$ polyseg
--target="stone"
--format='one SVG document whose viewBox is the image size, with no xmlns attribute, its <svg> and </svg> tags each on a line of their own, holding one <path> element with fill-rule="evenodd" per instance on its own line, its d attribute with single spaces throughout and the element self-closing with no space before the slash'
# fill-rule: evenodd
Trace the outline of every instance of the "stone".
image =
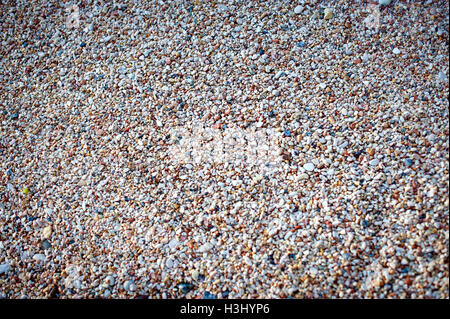
<svg viewBox="0 0 450 319">
<path fill-rule="evenodd" d="M 177 247 L 179 243 L 177 239 L 175 238 L 171 240 L 168 244 L 169 248 L 172 249 L 176 248 Z"/>
<path fill-rule="evenodd" d="M 309 175 L 306 173 L 300 173 L 302 174 L 298 175 L 298 179 L 303 180 L 308 179 Z"/>
<path fill-rule="evenodd" d="M 211 293 L 207 291 L 204 294 L 202 299 L 217 299 L 217 295 Z"/>
<path fill-rule="evenodd" d="M 46 239 L 49 239 L 51 237 L 52 231 L 52 226 L 50 225 L 46 226 L 42 231 L 42 237 Z"/>
<path fill-rule="evenodd" d="M 41 243 L 41 248 L 45 250 L 49 249 L 50 247 L 51 249 L 51 243 L 46 239 L 44 239 Z"/>
<path fill-rule="evenodd" d="M 364 53 L 361 58 L 363 62 L 365 62 L 369 61 L 370 57 L 371 56 L 367 53 Z"/>
<path fill-rule="evenodd" d="M 115 282 L 114 277 L 112 275 L 108 275 L 105 279 L 104 283 L 105 281 L 105 285 L 106 284 L 109 286 L 113 286 Z"/>
<path fill-rule="evenodd" d="M 372 166 L 377 166 L 379 164 L 379 160 L 375 158 L 375 159 L 372 160 L 368 163 Z"/>
<path fill-rule="evenodd" d="M 333 17 L 333 13 L 332 9 L 328 8 L 327 7 L 324 11 L 324 18 L 322 19 L 328 20 L 332 18 Z"/>
<path fill-rule="evenodd" d="M 182 293 L 188 293 L 191 289 L 192 291 L 193 285 L 190 283 L 183 282 L 177 285 L 179 289 Z"/>
<path fill-rule="evenodd" d="M 47 257 L 43 254 L 35 254 L 33 257 L 34 260 L 39 261 L 45 262 L 47 261 Z"/>
<path fill-rule="evenodd" d="M 295 14 L 299 14 L 303 11 L 303 7 L 299 5 L 295 7 L 294 12 Z"/>
<path fill-rule="evenodd" d="M 197 281 L 199 277 L 199 272 L 197 270 L 193 270 L 191 273 L 192 279 L 195 281 Z"/>
<path fill-rule="evenodd" d="M 439 72 L 438 76 L 437 76 L 439 81 L 442 82 L 447 82 L 448 79 L 447 78 L 446 74 L 443 72 Z"/>
<path fill-rule="evenodd" d="M 394 48 L 392 52 L 397 55 L 401 53 L 401 52 L 398 48 Z"/>
<path fill-rule="evenodd" d="M 410 158 L 406 158 L 405 161 L 405 165 L 409 167 L 412 166 L 413 162 Z"/>
<path fill-rule="evenodd" d="M 205 244 L 199 247 L 199 252 L 203 252 L 202 253 L 210 251 L 213 247 L 213 245 L 209 243 L 205 243 Z"/>
<path fill-rule="evenodd" d="M 303 167 L 305 170 L 310 172 L 314 170 L 315 168 L 314 164 L 312 163 L 307 163 L 303 165 Z"/>
<path fill-rule="evenodd" d="M 218 12 L 220 13 L 224 13 L 228 11 L 228 7 L 226 5 L 222 4 L 218 4 L 217 7 Z"/>
<path fill-rule="evenodd" d="M 127 291 L 129 290 L 131 283 L 132 282 L 128 280 L 126 281 L 125 282 L 123 286 L 123 288 Z"/>
<path fill-rule="evenodd" d="M 19 113 L 17 112 L 15 112 L 11 114 L 10 119 L 13 120 L 17 120 L 19 117 Z"/>
<path fill-rule="evenodd" d="M 173 259 L 169 258 L 170 259 L 167 259 L 165 264 L 167 268 L 172 268 L 174 264 Z"/>
<path fill-rule="evenodd" d="M 6 273 L 10 271 L 11 268 L 9 263 L 7 261 L 6 263 L 0 264 L 0 274 Z"/>
<path fill-rule="evenodd" d="M 390 4 L 391 2 L 391 0 L 378 0 L 379 5 L 382 5 L 386 6 Z"/>
</svg>

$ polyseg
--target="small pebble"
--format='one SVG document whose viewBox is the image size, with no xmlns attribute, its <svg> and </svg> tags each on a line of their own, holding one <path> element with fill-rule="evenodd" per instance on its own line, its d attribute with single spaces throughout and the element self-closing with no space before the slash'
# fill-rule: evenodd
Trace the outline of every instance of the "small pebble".
<svg viewBox="0 0 450 319">
<path fill-rule="evenodd" d="M 398 48 L 394 48 L 392 52 L 397 55 L 401 53 L 401 52 Z"/>
<path fill-rule="evenodd" d="M 2 263 L 4 264 L 0 264 L 0 274 L 3 274 L 9 272 L 11 268 L 9 263 Z"/>
<path fill-rule="evenodd" d="M 368 163 L 372 166 L 377 166 L 379 164 L 379 160 L 375 158 L 375 159 L 372 160 Z"/>
<path fill-rule="evenodd" d="M 303 7 L 299 5 L 295 7 L 294 12 L 295 14 L 299 14 L 303 11 Z"/>
<path fill-rule="evenodd" d="M 307 163 L 303 165 L 303 168 L 308 171 L 312 171 L 316 168 L 315 167 L 313 163 Z"/>
<path fill-rule="evenodd" d="M 323 19 L 328 20 L 332 18 L 333 17 L 333 13 L 332 9 L 329 8 L 325 8 L 327 9 L 324 9 L 324 15 Z"/>
</svg>

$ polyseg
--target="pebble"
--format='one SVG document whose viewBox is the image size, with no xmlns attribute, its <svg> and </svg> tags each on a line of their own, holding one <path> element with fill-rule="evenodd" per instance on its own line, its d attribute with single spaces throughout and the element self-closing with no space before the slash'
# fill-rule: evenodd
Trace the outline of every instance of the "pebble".
<svg viewBox="0 0 450 319">
<path fill-rule="evenodd" d="M 201 246 L 200 246 L 198 250 L 202 253 L 210 251 L 214 246 L 213 245 L 209 243 L 206 243 Z"/>
<path fill-rule="evenodd" d="M 46 239 L 49 239 L 51 237 L 52 231 L 52 227 L 53 226 L 49 225 L 44 228 L 43 227 L 42 233 L 42 237 Z"/>
<path fill-rule="evenodd" d="M 411 159 L 407 158 L 406 160 L 405 158 L 405 165 L 408 167 L 412 166 L 413 162 Z"/>
<path fill-rule="evenodd" d="M 42 249 L 46 250 L 50 248 L 51 248 L 51 243 L 46 239 L 44 239 L 41 243 L 41 245 Z"/>
<path fill-rule="evenodd" d="M 33 257 L 34 260 L 39 261 L 45 262 L 47 261 L 47 257 L 43 254 L 35 254 Z"/>
<path fill-rule="evenodd" d="M 312 163 L 307 163 L 303 165 L 303 168 L 308 171 L 309 171 L 309 172 L 314 170 L 315 168 L 314 164 Z"/>
<path fill-rule="evenodd" d="M 204 294 L 203 298 L 201 299 L 217 299 L 217 295 L 211 293 L 207 291 Z"/>
<path fill-rule="evenodd" d="M 303 9 L 303 7 L 299 5 L 295 7 L 294 12 L 295 14 L 299 14 L 302 13 Z"/>
<path fill-rule="evenodd" d="M 9 263 L 7 261 L 6 263 L 0 264 L 0 274 L 3 274 L 9 272 L 11 268 Z"/>
<path fill-rule="evenodd" d="M 333 16 L 333 12 L 331 8 L 325 8 L 324 11 L 324 18 L 322 19 L 328 20 L 332 18 Z"/>
<path fill-rule="evenodd" d="M 191 290 L 193 289 L 193 285 L 189 283 L 183 283 L 185 282 L 178 284 L 178 287 L 182 293 L 186 294 L 187 293 Z"/>
<path fill-rule="evenodd" d="M 129 291 L 127 292 L 131 292 L 135 291 L 136 287 L 134 283 L 132 282 L 134 281 L 128 280 L 124 282 L 123 286 L 124 290 Z"/>
<path fill-rule="evenodd" d="M 438 76 L 438 80 L 442 82 L 448 82 L 448 78 L 444 72 L 439 72 Z"/>
<path fill-rule="evenodd" d="M 200 274 L 199 273 L 197 270 L 193 270 L 191 274 L 193 280 L 196 281 L 198 280 Z"/>
</svg>

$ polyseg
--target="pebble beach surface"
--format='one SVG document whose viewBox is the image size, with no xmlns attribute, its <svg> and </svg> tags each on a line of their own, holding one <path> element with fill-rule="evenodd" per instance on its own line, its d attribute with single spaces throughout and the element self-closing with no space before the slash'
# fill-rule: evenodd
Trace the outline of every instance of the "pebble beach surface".
<svg viewBox="0 0 450 319">
<path fill-rule="evenodd" d="M 449 298 L 449 204 L 448 1 L 385 1 L 388 5 L 358 1 L 94 1 L 65 2 L 51 1 L 2 1 L 0 9 L 0 298 L 445 298 Z M 230 151 L 226 160 L 210 160 L 201 128 L 211 128 L 216 137 L 231 132 L 245 132 L 232 137 L 245 150 L 250 146 L 241 141 L 248 132 L 267 132 L 276 137 L 266 149 L 277 149 L 273 165 L 251 165 Z M 201 147 L 196 161 L 184 156 L 180 141 L 189 139 Z M 197 132 L 186 138 L 172 133 L 177 126 Z"/>
</svg>

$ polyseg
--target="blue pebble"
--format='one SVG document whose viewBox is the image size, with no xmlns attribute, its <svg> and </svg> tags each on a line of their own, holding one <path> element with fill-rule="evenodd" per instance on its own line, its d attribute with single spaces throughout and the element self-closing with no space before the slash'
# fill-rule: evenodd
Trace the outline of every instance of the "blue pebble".
<svg viewBox="0 0 450 319">
<path fill-rule="evenodd" d="M 178 288 L 184 293 L 188 293 L 193 287 L 193 285 L 189 283 L 180 283 L 179 285 L 178 283 Z"/>
<path fill-rule="evenodd" d="M 291 135 L 291 133 L 289 129 L 286 129 L 284 133 L 285 133 L 285 136 L 290 137 Z"/>
<path fill-rule="evenodd" d="M 84 42 L 80 44 L 80 47 L 85 47 L 86 46 L 86 42 L 85 44 Z"/>
<path fill-rule="evenodd" d="M 410 167 L 411 165 L 412 167 L 412 160 L 408 158 L 404 160 L 406 161 L 405 162 L 406 166 Z"/>
<path fill-rule="evenodd" d="M 298 43 L 298 47 L 302 48 L 306 46 L 305 42 L 301 41 Z"/>
<path fill-rule="evenodd" d="M 212 294 L 209 292 L 205 292 L 205 293 L 202 299 L 217 299 L 217 295 L 213 294 Z"/>
<path fill-rule="evenodd" d="M 263 49 L 259 49 L 259 54 L 262 55 L 263 55 L 265 51 Z"/>
</svg>

